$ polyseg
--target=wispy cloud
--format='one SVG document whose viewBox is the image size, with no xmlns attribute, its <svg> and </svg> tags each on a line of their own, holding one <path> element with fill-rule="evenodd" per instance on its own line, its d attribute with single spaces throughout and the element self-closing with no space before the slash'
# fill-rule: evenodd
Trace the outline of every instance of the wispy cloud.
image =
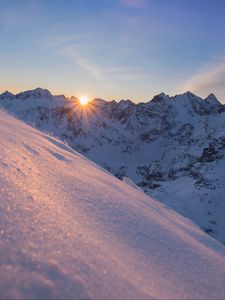
<svg viewBox="0 0 225 300">
<path fill-rule="evenodd" d="M 64 45 L 68 43 L 75 42 L 77 38 L 78 37 L 73 34 L 69 35 L 58 36 L 50 39 L 49 40 L 49 35 L 43 36 L 42 36 L 40 41 L 42 46 L 49 47 L 55 47 Z"/>
<path fill-rule="evenodd" d="M 83 68 L 90 73 L 93 77 L 97 79 L 97 80 L 104 81 L 104 78 L 103 73 L 99 65 L 95 63 L 90 62 L 88 59 L 83 57 L 79 56 L 76 55 L 76 62 L 79 66 Z"/>
<path fill-rule="evenodd" d="M 210 93 L 212 92 L 221 95 L 225 100 L 225 56 L 223 56 L 205 64 L 202 68 L 187 81 L 183 88 L 184 89 L 193 91 L 197 93 L 202 94 L 205 96 Z"/>
<path fill-rule="evenodd" d="M 65 57 L 75 64 L 82 68 L 83 70 L 87 71 L 89 75 L 97 80 L 102 82 L 106 86 L 111 86 L 112 79 L 114 80 L 116 79 L 128 81 L 147 77 L 148 75 L 144 74 L 140 68 L 133 66 L 126 66 L 115 64 L 111 62 L 107 63 L 99 62 L 97 58 L 93 59 L 90 55 L 85 54 L 83 50 L 85 48 L 91 48 L 91 44 L 86 44 L 87 42 L 82 41 L 87 39 L 80 35 L 73 35 L 61 36 L 59 35 L 52 37 L 49 40 L 49 36 L 44 36 L 37 42 L 43 47 L 47 47 L 53 49 L 56 53 Z"/>
<path fill-rule="evenodd" d="M 83 37 L 81 34 L 79 35 L 70 34 L 66 35 L 59 35 L 55 34 L 56 28 L 51 28 L 49 33 L 47 32 L 43 35 L 42 35 L 38 41 L 39 46 L 46 48 L 52 48 L 56 54 L 63 56 L 70 60 L 72 63 L 77 65 L 88 72 L 91 76 L 98 80 L 103 80 L 102 73 L 98 64 L 91 62 L 82 52 L 84 45 L 81 41 Z"/>
<path fill-rule="evenodd" d="M 150 77 L 149 74 L 144 73 L 142 69 L 137 67 L 123 66 L 117 66 L 113 65 L 115 66 L 109 66 L 104 69 L 104 72 L 106 77 L 109 76 L 112 78 L 116 78 L 118 79 L 127 81 L 140 79 L 143 78 Z"/>
<path fill-rule="evenodd" d="M 71 46 L 66 46 L 62 48 L 62 52 L 68 56 L 77 64 L 82 68 L 85 70 L 93 77 L 97 80 L 102 81 L 105 85 L 109 86 L 112 84 L 109 84 L 110 79 L 118 79 L 127 81 L 132 80 L 143 78 L 147 76 L 149 75 L 147 75 L 142 73 L 140 68 L 127 66 L 116 65 L 111 64 L 103 65 L 99 63 L 92 62 L 91 60 L 80 53 L 79 47 L 74 46 L 76 47 L 69 45 Z"/>
<path fill-rule="evenodd" d="M 103 73 L 99 64 L 93 62 L 82 54 L 81 44 L 74 42 L 76 43 L 64 43 L 61 39 L 61 43 L 59 43 L 60 39 L 58 39 L 57 48 L 58 53 L 59 53 L 64 56 L 71 60 L 73 63 L 78 65 L 89 73 L 91 76 L 100 81 L 103 81 L 104 79 Z M 56 47 L 54 42 L 52 47 Z"/>
</svg>

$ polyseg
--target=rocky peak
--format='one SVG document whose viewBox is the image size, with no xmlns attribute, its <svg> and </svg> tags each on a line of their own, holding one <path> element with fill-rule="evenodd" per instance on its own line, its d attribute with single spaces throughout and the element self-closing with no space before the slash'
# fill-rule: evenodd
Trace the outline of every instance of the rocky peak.
<svg viewBox="0 0 225 300">
<path fill-rule="evenodd" d="M 36 98 L 51 98 L 52 96 L 51 92 L 46 89 L 38 88 L 37 88 L 33 90 L 28 90 L 24 92 L 22 92 L 16 95 L 16 98 L 22 99 L 26 99 L 31 97 Z"/>
<path fill-rule="evenodd" d="M 188 91 L 183 94 L 184 95 L 185 95 L 189 98 L 197 98 L 195 97 L 199 98 L 199 97 L 190 91 Z"/>
<path fill-rule="evenodd" d="M 221 104 L 218 100 L 215 95 L 211 93 L 212 94 L 210 94 L 204 99 L 205 101 L 206 102 L 212 105 L 221 105 Z"/>
<path fill-rule="evenodd" d="M 6 91 L 0 95 L 0 99 L 12 99 L 14 96 L 14 94 L 10 93 L 12 92 Z"/>
<path fill-rule="evenodd" d="M 166 94 L 162 92 L 162 93 L 159 94 L 153 97 L 153 98 L 150 102 L 160 103 L 165 101 L 165 100 L 169 98 Z"/>
</svg>

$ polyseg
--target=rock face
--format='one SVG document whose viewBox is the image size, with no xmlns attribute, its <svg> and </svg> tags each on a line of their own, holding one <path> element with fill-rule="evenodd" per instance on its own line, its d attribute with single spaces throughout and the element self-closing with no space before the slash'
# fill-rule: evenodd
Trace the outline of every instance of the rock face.
<svg viewBox="0 0 225 300">
<path fill-rule="evenodd" d="M 212 236 L 225 243 L 225 200 L 224 196 L 225 188 L 224 168 L 225 164 L 225 107 L 211 94 L 205 100 L 189 92 L 172 97 L 164 94 L 157 95 L 150 102 L 135 104 L 129 100 L 113 101 L 108 102 L 101 99 L 95 99 L 85 108 L 81 108 L 75 97 L 68 99 L 64 96 L 53 96 L 48 90 L 38 89 L 14 95 L 8 92 L 0 95 L 0 105 L 7 110 L 39 129 L 57 136 L 75 149 L 120 178 L 129 177 L 148 194 L 176 210 L 185 216 L 190 218 Z"/>
</svg>

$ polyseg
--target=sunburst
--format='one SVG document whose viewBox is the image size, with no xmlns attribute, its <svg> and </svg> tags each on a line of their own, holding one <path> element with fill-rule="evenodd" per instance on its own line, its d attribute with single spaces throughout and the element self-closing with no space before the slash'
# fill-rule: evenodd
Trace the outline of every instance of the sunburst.
<svg viewBox="0 0 225 300">
<path fill-rule="evenodd" d="M 87 106 L 89 101 L 88 96 L 84 95 L 79 98 L 80 105 L 85 106 Z"/>
</svg>

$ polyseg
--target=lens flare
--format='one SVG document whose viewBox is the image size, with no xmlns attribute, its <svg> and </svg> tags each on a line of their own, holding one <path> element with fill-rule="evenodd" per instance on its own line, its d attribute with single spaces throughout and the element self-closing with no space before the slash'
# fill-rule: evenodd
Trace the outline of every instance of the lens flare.
<svg viewBox="0 0 225 300">
<path fill-rule="evenodd" d="M 88 97 L 86 96 L 81 96 L 79 100 L 79 101 L 82 106 L 86 106 L 88 103 Z"/>
</svg>

